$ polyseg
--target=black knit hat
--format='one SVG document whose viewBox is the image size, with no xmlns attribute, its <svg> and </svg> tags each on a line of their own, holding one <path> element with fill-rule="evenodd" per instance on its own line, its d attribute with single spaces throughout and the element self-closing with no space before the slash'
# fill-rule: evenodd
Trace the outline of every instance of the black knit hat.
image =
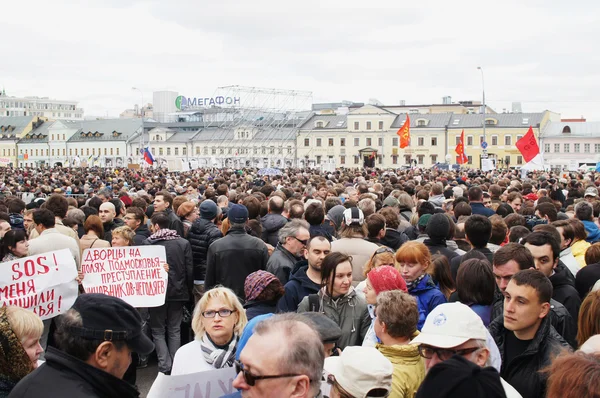
<svg viewBox="0 0 600 398">
<path fill-rule="evenodd" d="M 449 232 L 450 226 L 449 221 L 446 215 L 437 213 L 431 216 L 427 224 L 426 232 L 429 237 L 434 240 L 445 240 Z"/>
<path fill-rule="evenodd" d="M 449 359 L 436 365 L 429 370 L 415 397 L 418 398 L 427 398 L 431 397 L 442 398 L 506 398 L 506 394 L 502 385 L 499 373 L 492 367 L 482 368 L 460 356 L 456 355 Z"/>
</svg>

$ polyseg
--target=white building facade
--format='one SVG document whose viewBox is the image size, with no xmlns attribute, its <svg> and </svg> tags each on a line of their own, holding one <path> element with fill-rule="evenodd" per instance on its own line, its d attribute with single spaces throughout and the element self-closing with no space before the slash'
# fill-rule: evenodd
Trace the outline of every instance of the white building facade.
<svg viewBox="0 0 600 398">
<path fill-rule="evenodd" d="M 14 97 L 6 96 L 3 91 L 0 95 L 0 116 L 10 117 L 27 116 L 38 116 L 47 118 L 53 120 L 83 120 L 84 116 L 84 110 L 78 107 L 78 101 L 53 100 L 46 97 Z"/>
</svg>

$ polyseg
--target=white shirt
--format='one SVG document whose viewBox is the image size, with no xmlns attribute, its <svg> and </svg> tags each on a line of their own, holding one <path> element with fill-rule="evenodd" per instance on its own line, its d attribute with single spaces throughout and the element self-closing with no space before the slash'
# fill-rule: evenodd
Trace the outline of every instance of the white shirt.
<svg viewBox="0 0 600 398">
<path fill-rule="evenodd" d="M 174 357 L 172 367 L 171 376 L 195 373 L 206 371 L 215 370 L 214 367 L 206 362 L 201 347 L 201 343 L 198 339 L 193 341 L 182 346 L 178 349 Z"/>
</svg>

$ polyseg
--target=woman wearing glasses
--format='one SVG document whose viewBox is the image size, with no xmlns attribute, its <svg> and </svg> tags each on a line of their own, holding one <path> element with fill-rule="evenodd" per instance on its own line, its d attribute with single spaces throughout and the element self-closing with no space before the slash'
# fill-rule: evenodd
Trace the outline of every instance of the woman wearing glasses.
<svg viewBox="0 0 600 398">
<path fill-rule="evenodd" d="M 247 322 L 247 318 L 242 305 L 233 291 L 224 287 L 216 287 L 206 292 L 196 306 L 193 314 L 192 325 L 195 335 L 195 340 L 179 348 L 174 357 L 171 375 L 180 375 L 224 368 L 233 366 L 239 337 Z"/>
<path fill-rule="evenodd" d="M 367 304 L 365 300 L 357 295 L 355 290 L 352 286 L 352 268 L 351 257 L 339 252 L 332 252 L 325 257 L 321 265 L 321 289 L 318 294 L 314 294 L 304 297 L 298 308 L 298 313 L 309 312 L 321 312 L 337 323 L 343 332 L 338 342 L 338 347 L 343 349 L 347 346 L 361 345 L 370 325 L 371 321 L 367 308 Z"/>
</svg>

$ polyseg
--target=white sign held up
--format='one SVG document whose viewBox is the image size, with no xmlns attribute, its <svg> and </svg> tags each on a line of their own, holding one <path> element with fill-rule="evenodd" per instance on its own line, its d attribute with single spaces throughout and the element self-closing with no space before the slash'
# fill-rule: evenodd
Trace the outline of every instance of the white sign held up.
<svg viewBox="0 0 600 398">
<path fill-rule="evenodd" d="M 77 276 L 77 268 L 71 252 L 67 249 L 55 251 L 22 258 L 0 264 L 0 306 L 10 305 L 25 308 L 33 311 L 44 320 L 52 318 L 65 312 L 73 305 L 78 293 L 78 285 L 75 280 Z"/>
<path fill-rule="evenodd" d="M 120 298 L 135 307 L 157 307 L 164 304 L 168 281 L 168 274 L 164 269 L 163 265 L 166 261 L 166 252 L 163 246 L 157 245 L 155 246 L 145 246 L 98 248 L 87 249 L 83 252 L 81 269 L 84 274 L 83 287 L 87 293 L 100 293 Z"/>
<path fill-rule="evenodd" d="M 146 398 L 217 398 L 234 392 L 232 384 L 236 376 L 234 368 L 224 368 L 216 370 L 175 376 L 167 376 L 162 373 L 159 373 L 152 386 Z"/>
</svg>

